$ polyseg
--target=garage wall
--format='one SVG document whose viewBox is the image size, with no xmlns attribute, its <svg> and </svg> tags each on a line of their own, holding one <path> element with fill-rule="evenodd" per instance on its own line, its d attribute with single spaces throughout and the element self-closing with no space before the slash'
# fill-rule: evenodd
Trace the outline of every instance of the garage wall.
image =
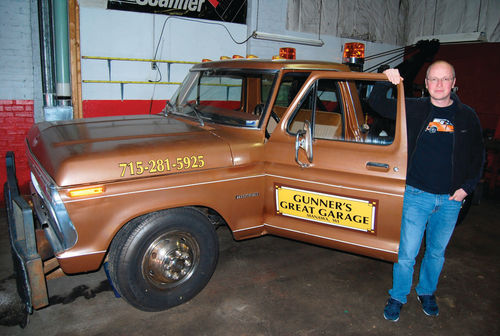
<svg viewBox="0 0 500 336">
<path fill-rule="evenodd" d="M 29 180 L 29 171 L 25 153 L 24 140 L 29 129 L 33 125 L 35 108 L 41 109 L 41 93 L 39 57 L 39 50 L 31 46 L 38 43 L 37 26 L 37 20 L 31 21 L 32 14 L 37 12 L 36 0 L 17 0 L 15 1 L 0 1 L 0 183 L 2 187 L 6 179 L 5 157 L 6 151 L 14 151 L 20 186 L 26 186 Z M 3 207 L 3 192 L 0 198 Z"/>
<path fill-rule="evenodd" d="M 171 97 L 177 87 L 177 84 L 150 84 L 156 81 L 178 83 L 182 81 L 190 67 L 204 58 L 217 59 L 222 55 L 246 54 L 246 45 L 236 44 L 231 37 L 238 41 L 244 41 L 247 31 L 246 25 L 225 23 L 227 30 L 220 24 L 214 21 L 196 20 L 180 17 L 113 10 L 108 10 L 91 2 L 81 1 L 80 6 L 82 70 L 82 89 L 84 117 L 103 115 L 157 113 L 163 108 L 166 100 Z M 151 62 L 103 60 L 86 59 L 85 56 L 92 56 L 137 59 L 154 59 L 174 61 L 173 63 L 157 63 L 158 70 L 152 70 Z M 91 80 L 144 82 L 149 84 L 124 84 L 90 83 L 86 82 Z"/>
</svg>

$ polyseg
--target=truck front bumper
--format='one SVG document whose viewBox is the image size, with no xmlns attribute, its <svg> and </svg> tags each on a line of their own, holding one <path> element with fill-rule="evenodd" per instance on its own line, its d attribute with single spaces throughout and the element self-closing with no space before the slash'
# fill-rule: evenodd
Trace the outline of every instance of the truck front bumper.
<svg viewBox="0 0 500 336">
<path fill-rule="evenodd" d="M 14 156 L 13 152 L 8 152 L 6 156 L 7 180 L 4 186 L 4 192 L 8 221 L 10 241 L 14 267 L 16 275 L 18 293 L 25 305 L 27 313 L 31 314 L 34 309 L 41 308 L 48 305 L 48 296 L 46 282 L 42 260 L 37 250 L 37 246 L 34 222 L 32 209 L 26 200 L 20 195 L 17 182 Z"/>
</svg>

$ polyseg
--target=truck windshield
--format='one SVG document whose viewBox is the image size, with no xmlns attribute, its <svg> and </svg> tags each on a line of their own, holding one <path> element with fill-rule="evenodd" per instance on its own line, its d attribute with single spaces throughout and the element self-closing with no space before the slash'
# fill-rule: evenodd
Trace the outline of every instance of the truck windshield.
<svg viewBox="0 0 500 336">
<path fill-rule="evenodd" d="M 187 117 L 199 121 L 201 125 L 207 122 L 234 126 L 255 128 L 259 126 L 268 97 L 277 72 L 267 72 L 236 70 L 218 70 L 191 71 L 185 79 L 167 105 L 166 112 Z"/>
</svg>

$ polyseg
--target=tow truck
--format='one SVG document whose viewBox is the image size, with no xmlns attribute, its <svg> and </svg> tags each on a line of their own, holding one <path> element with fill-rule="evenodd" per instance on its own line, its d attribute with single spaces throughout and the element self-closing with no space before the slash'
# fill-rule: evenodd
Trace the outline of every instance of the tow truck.
<svg viewBox="0 0 500 336">
<path fill-rule="evenodd" d="M 38 123 L 33 126 L 26 139 L 26 151 L 31 171 L 31 195 L 23 198 L 17 187 L 13 153 L 7 155 L 8 180 L 5 186 L 11 241 L 22 296 L 28 313 L 48 304 L 46 278 L 53 272 L 76 274 L 106 268 L 110 281 L 120 296 L 133 306 L 144 311 L 164 310 L 190 300 L 205 287 L 217 265 L 219 247 L 216 227 L 227 225 L 236 241 L 271 234 L 389 261 L 397 259 L 407 160 L 406 122 L 403 85 L 393 87 L 397 101 L 397 120 L 390 122 L 372 117 L 368 126 L 366 98 L 376 81 L 386 81 L 385 75 L 352 71 L 345 64 L 278 58 L 270 60 L 247 58 L 205 62 L 194 65 L 161 114 L 109 117 Z M 295 55 L 289 50 L 284 50 L 286 55 Z"/>
</svg>

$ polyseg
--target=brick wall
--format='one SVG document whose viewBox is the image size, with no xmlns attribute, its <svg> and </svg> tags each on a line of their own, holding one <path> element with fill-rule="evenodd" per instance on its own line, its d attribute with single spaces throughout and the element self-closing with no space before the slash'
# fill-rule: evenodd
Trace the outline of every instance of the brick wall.
<svg viewBox="0 0 500 336">
<path fill-rule="evenodd" d="M 2 164 L 0 171 L 0 181 L 2 188 L 6 180 L 5 156 L 7 151 L 13 151 L 15 155 L 18 182 L 22 193 L 28 193 L 29 171 L 25 151 L 25 145 L 24 140 L 28 131 L 33 124 L 33 106 L 34 104 L 32 100 L 0 100 L 0 153 L 1 157 L 0 161 Z M 4 197 L 2 192 L 2 207 L 4 203 Z"/>
<path fill-rule="evenodd" d="M 0 208 L 5 206 L 3 191 L 3 186 L 6 180 L 5 156 L 7 151 L 13 151 L 15 155 L 18 181 L 22 193 L 28 193 L 29 174 L 25 152 L 24 140 L 29 129 L 33 125 L 36 109 L 40 110 L 41 100 L 41 82 L 39 78 L 39 52 L 37 45 L 38 41 L 37 0 L 0 1 L 0 21 L 2 29 L 0 36 L 0 186 L 2 190 L 0 194 Z"/>
</svg>

